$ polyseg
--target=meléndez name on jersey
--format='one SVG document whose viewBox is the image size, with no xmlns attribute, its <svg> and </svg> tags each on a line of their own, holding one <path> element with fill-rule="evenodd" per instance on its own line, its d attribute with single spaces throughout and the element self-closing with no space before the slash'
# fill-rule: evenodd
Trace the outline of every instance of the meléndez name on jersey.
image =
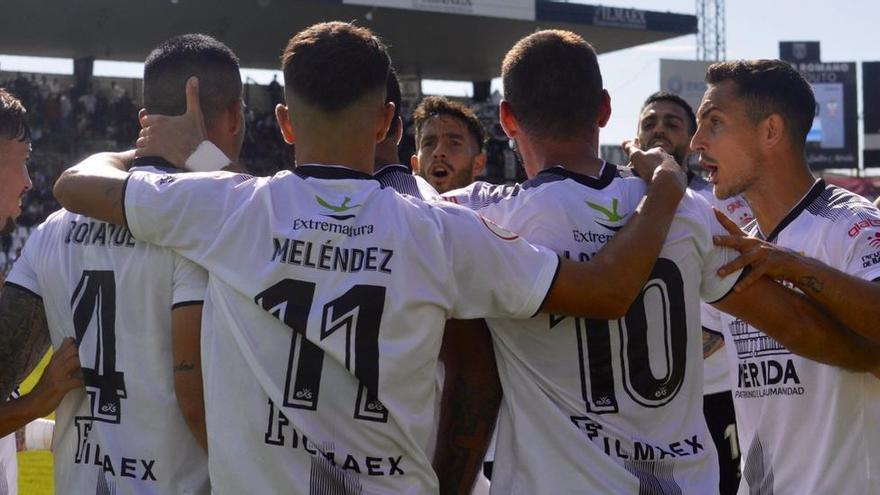
<svg viewBox="0 0 880 495">
<path fill-rule="evenodd" d="M 170 493 L 209 494 L 207 458 L 188 428 L 174 394 L 171 323 L 172 308 L 178 304 L 201 303 L 206 291 L 206 273 L 201 268 L 171 251 L 136 240 L 128 229 L 62 210 L 55 212 L 33 231 L 6 281 L 43 298 L 52 344 L 57 347 L 66 336 L 76 338 L 86 388 L 68 393 L 57 408 L 55 434 L 53 441 L 55 488 L 58 493 L 166 494 Z"/>
<path fill-rule="evenodd" d="M 446 318 L 529 317 L 539 309 L 558 267 L 558 256 L 491 225 L 469 210 L 444 203 L 434 204 L 384 188 L 370 175 L 339 166 L 299 165 L 294 173 L 283 171 L 270 178 L 252 178 L 222 173 L 158 177 L 133 173 L 127 184 L 124 209 L 134 237 L 170 247 L 210 270 L 204 313 L 202 351 L 212 488 L 218 494 L 261 493 L 436 494 L 438 482 L 425 452 L 434 423 L 435 369 Z"/>
<path fill-rule="evenodd" d="M 726 333 L 728 359 L 737 367 L 733 391 L 741 447 L 744 459 L 740 493 L 770 495 L 813 493 L 819 494 L 880 493 L 880 381 L 866 373 L 856 373 L 795 356 L 774 339 L 744 322 L 721 313 L 721 330 Z M 766 235 L 753 223 L 751 234 L 818 260 L 836 269 L 866 280 L 877 280 L 880 276 L 880 212 L 864 198 L 819 180 L 772 232 Z"/>
<path fill-rule="evenodd" d="M 706 202 L 689 190 L 680 205 L 659 258 L 648 281 L 624 319 L 612 321 L 544 315 L 521 321 L 489 319 L 504 393 L 500 418 L 491 493 L 508 494 L 563 493 L 666 493 L 709 494 L 718 492 L 718 471 L 715 449 L 702 415 L 703 371 L 700 299 L 716 301 L 728 294 L 736 277 L 718 278 L 714 271 L 736 255 L 731 251 L 713 248 L 711 235 L 722 231 Z M 548 168 L 520 186 L 492 186 L 482 182 L 444 195 L 448 200 L 475 208 L 480 214 L 573 260 L 589 260 L 622 228 L 646 191 L 645 182 L 606 162 L 598 178 L 581 175 L 560 167 Z M 602 280 L 585 280 L 583 284 L 600 284 Z"/>
</svg>

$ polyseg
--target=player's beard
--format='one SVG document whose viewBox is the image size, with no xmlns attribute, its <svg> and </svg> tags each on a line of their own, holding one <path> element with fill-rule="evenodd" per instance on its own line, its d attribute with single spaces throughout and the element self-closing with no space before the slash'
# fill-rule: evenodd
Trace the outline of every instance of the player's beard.
<svg viewBox="0 0 880 495">
<path fill-rule="evenodd" d="M 16 225 L 12 217 L 7 217 L 6 221 L 2 228 L 0 228 L 0 235 L 8 234 L 14 231 Z"/>
</svg>

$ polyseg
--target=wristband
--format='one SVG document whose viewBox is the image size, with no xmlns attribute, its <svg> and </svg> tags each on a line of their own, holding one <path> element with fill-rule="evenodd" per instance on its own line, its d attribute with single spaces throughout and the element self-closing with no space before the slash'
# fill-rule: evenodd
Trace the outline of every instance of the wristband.
<svg viewBox="0 0 880 495">
<path fill-rule="evenodd" d="M 32 451 L 35 450 L 51 450 L 52 439 L 53 435 L 55 422 L 51 420 L 41 419 L 36 419 L 25 426 L 25 435 L 24 450 Z"/>
<path fill-rule="evenodd" d="M 220 170 L 226 166 L 230 165 L 231 161 L 215 144 L 208 140 L 203 140 L 194 151 L 187 159 L 184 165 L 187 170 L 195 172 L 212 172 Z"/>
</svg>

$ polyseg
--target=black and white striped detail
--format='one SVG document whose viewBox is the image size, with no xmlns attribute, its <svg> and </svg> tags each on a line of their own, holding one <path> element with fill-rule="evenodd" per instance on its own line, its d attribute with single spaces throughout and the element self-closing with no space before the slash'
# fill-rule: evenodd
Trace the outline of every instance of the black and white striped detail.
<svg viewBox="0 0 880 495">
<path fill-rule="evenodd" d="M 644 461 L 628 460 L 624 462 L 625 468 L 639 480 L 639 488 L 638 495 L 682 495 L 682 490 L 674 478 L 674 463 L 669 461 Z"/>
<path fill-rule="evenodd" d="M 333 462 L 321 456 L 311 457 L 310 488 L 309 495 L 363 495 L 363 488 L 358 477 L 337 467 Z"/>
<path fill-rule="evenodd" d="M 743 476 L 748 484 L 750 495 L 774 495 L 774 476 L 772 467 L 765 457 L 764 452 L 764 447 L 759 437 L 756 434 L 749 448 L 744 465 Z"/>
</svg>

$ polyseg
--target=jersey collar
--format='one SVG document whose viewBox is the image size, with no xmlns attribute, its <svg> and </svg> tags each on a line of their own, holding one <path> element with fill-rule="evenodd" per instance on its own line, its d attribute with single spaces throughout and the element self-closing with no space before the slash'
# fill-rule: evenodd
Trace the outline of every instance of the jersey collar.
<svg viewBox="0 0 880 495">
<path fill-rule="evenodd" d="M 294 173 L 302 178 L 331 179 L 358 179 L 375 180 L 373 176 L 347 167 L 341 166 L 309 164 L 299 165 L 294 169 Z"/>
<path fill-rule="evenodd" d="M 180 173 L 185 171 L 174 166 L 174 165 L 163 158 L 158 156 L 145 156 L 136 158 L 132 164 L 131 168 L 140 167 L 152 167 L 168 173 Z"/>
<path fill-rule="evenodd" d="M 545 169 L 540 171 L 538 175 L 547 174 L 554 175 L 573 180 L 581 184 L 594 189 L 603 189 L 612 183 L 617 174 L 617 167 L 610 164 L 606 161 L 603 161 L 599 177 L 594 177 L 574 172 L 567 169 L 560 165 Z"/>
<path fill-rule="evenodd" d="M 382 167 L 378 170 L 374 171 L 373 176 L 375 177 L 379 177 L 389 173 L 398 172 L 410 174 L 413 174 L 413 169 L 409 166 L 405 164 L 387 164 Z"/>
<path fill-rule="evenodd" d="M 807 208 L 813 203 L 826 188 L 826 184 L 823 179 L 818 179 L 799 202 L 794 206 L 770 234 L 765 238 L 767 242 L 775 242 L 777 237 L 782 231 L 786 227 L 791 223 Z M 756 232 L 761 233 L 759 225 Z"/>
</svg>

